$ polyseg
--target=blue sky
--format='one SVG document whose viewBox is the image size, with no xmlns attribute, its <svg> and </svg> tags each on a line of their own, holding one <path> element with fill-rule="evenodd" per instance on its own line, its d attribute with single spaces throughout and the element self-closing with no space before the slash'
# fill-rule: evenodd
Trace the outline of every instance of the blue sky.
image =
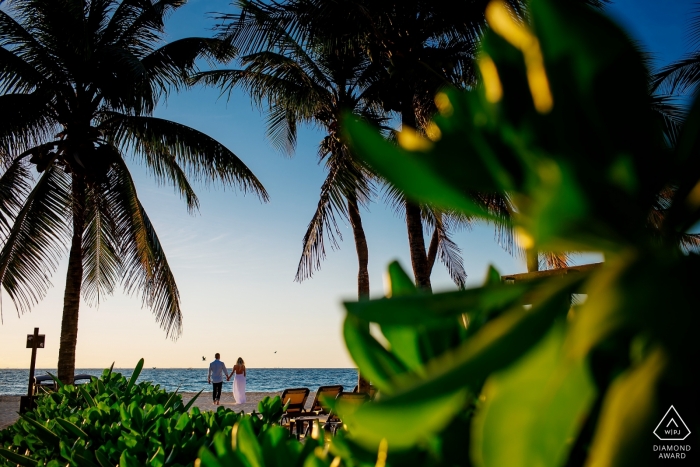
<svg viewBox="0 0 700 467">
<path fill-rule="evenodd" d="M 197 88 L 172 97 L 155 114 L 194 127 L 214 137 L 235 152 L 261 180 L 270 194 L 270 203 L 263 204 L 253 196 L 217 186 L 197 186 L 202 208 L 192 217 L 170 186 L 158 186 L 137 162 L 131 163 L 139 194 L 159 234 L 180 289 L 184 314 L 184 332 L 177 341 L 167 340 L 148 309 L 142 308 L 139 298 L 116 292 L 97 308 L 81 305 L 77 358 L 78 368 L 108 367 L 114 360 L 117 367 L 131 367 L 143 356 L 147 366 L 203 368 L 202 355 L 209 359 L 218 351 L 229 365 L 241 355 L 250 367 L 352 367 L 342 340 L 341 326 L 344 315 L 341 302 L 356 297 L 356 257 L 349 224 L 340 222 L 344 238 L 339 251 L 327 250 L 327 258 L 313 278 L 300 284 L 293 281 L 306 228 L 314 212 L 325 173 L 317 163 L 316 147 L 323 134 L 311 128 L 300 132 L 297 154 L 289 159 L 274 151 L 265 139 L 264 118 L 243 93 L 234 93 L 229 101 L 213 89 Z M 681 57 L 689 47 L 684 37 L 695 5 L 689 1 L 619 0 L 606 9 L 663 65 Z M 24 348 L 24 336 L 38 326 L 46 338 L 46 348 L 38 352 L 38 368 L 56 367 L 66 262 L 53 274 L 53 289 L 31 313 L 18 317 L 8 297 L 3 293 L 4 325 L 0 326 L 0 368 L 20 368 L 28 366 L 30 352 Z M 404 220 L 378 197 L 362 215 L 369 243 L 371 294 L 375 297 L 384 295 L 383 276 L 386 265 L 396 258 L 409 270 L 408 244 Z M 505 274 L 525 271 L 524 260 L 510 256 L 495 243 L 493 227 L 477 225 L 454 235 L 462 251 L 469 285 L 478 285 L 490 263 Z M 166 23 L 170 38 L 211 34 L 212 20 L 205 13 L 231 10 L 226 0 L 191 0 Z M 455 289 L 443 266 L 436 264 L 432 279 L 435 291 Z M 575 259 L 581 263 L 596 259 L 589 256 Z"/>
</svg>

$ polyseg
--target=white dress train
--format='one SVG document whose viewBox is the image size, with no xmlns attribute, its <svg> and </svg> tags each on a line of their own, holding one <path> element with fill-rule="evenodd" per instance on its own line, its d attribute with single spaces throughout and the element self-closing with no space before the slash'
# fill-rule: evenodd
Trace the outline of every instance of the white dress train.
<svg viewBox="0 0 700 467">
<path fill-rule="evenodd" d="M 245 392 L 246 388 L 246 378 L 244 374 L 234 374 L 233 387 L 233 395 L 236 403 L 241 404 L 246 403 L 246 396 Z"/>
</svg>

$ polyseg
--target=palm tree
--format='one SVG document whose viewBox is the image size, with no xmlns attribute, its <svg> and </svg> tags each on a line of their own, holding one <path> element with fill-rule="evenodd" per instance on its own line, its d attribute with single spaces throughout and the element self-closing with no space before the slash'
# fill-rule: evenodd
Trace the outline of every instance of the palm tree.
<svg viewBox="0 0 700 467">
<path fill-rule="evenodd" d="M 357 0 L 349 2 L 337 2 L 330 0 L 288 0 L 274 6 L 274 20 L 298 37 L 310 38 L 334 50 L 360 51 L 368 57 L 374 74 L 365 95 L 382 105 L 384 111 L 398 113 L 403 128 L 412 128 L 421 131 L 435 110 L 433 99 L 438 90 L 447 85 L 473 85 L 475 78 L 473 61 L 480 33 L 485 23 L 483 12 L 488 1 L 470 1 L 434 2 L 426 0 Z M 426 249 L 423 217 L 427 209 L 402 196 L 401 201 L 406 220 L 413 270 L 417 285 L 430 290 L 431 255 L 430 246 Z M 250 21 L 251 27 L 243 30 L 241 36 L 250 42 L 260 42 L 260 34 L 255 32 L 255 23 Z M 507 203 L 501 201 L 489 207 L 497 210 L 498 214 L 507 215 Z M 435 222 L 431 242 L 436 245 L 432 239 L 445 238 L 439 224 Z M 519 8 L 519 1 L 512 0 L 513 4 Z"/>
<path fill-rule="evenodd" d="M 358 298 L 369 297 L 368 249 L 359 208 L 367 204 L 373 193 L 373 175 L 355 160 L 340 137 L 340 120 L 343 112 L 354 112 L 369 121 L 380 123 L 381 119 L 371 101 L 367 99 L 368 62 L 362 54 L 323 47 L 319 43 L 294 37 L 284 24 L 274 18 L 276 5 L 244 0 L 238 3 L 242 10 L 240 14 L 221 16 L 228 24 L 222 27 L 221 39 L 232 43 L 246 55 L 241 58 L 243 69 L 207 71 L 199 73 L 195 81 L 217 86 L 229 93 L 237 85 L 248 91 L 257 106 L 264 108 L 267 114 L 268 137 L 275 147 L 288 154 L 292 154 L 296 146 L 297 125 L 305 123 L 322 128 L 325 134 L 318 147 L 319 161 L 325 165 L 327 176 L 321 188 L 320 198 L 303 240 L 302 252 L 295 279 L 300 282 L 311 277 L 325 257 L 325 246 L 327 241 L 336 249 L 342 236 L 337 224 L 338 215 L 351 223 L 358 259 Z"/>
<path fill-rule="evenodd" d="M 240 159 L 223 145 L 195 129 L 151 116 L 158 101 L 183 85 L 188 74 L 196 71 L 196 58 L 230 60 L 231 48 L 217 39 L 192 37 L 163 43 L 165 17 L 184 4 L 183 0 L 15 0 L 5 2 L 0 10 L 0 149 L 6 169 L 0 178 L 0 226 L 3 242 L 0 258 L 0 282 L 22 314 L 43 298 L 66 243 L 70 243 L 58 364 L 58 377 L 67 384 L 73 381 L 80 297 L 96 304 L 121 281 L 126 292 L 140 292 L 143 303 L 151 309 L 167 336 L 175 338 L 181 333 L 182 315 L 178 289 L 154 227 L 140 202 L 125 159 L 127 155 L 144 164 L 155 178 L 172 185 L 185 200 L 188 210 L 197 210 L 199 203 L 189 179 L 231 184 L 267 200 L 266 190 Z M 32 169 L 36 169 L 38 180 L 32 184 Z"/>
</svg>

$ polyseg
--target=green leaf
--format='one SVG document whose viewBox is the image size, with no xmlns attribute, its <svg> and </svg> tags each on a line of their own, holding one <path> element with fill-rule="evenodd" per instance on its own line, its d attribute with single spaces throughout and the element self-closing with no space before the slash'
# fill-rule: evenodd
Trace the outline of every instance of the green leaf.
<svg viewBox="0 0 700 467">
<path fill-rule="evenodd" d="M 101 467 L 113 467 L 114 463 L 110 461 L 110 460 L 107 454 L 100 449 L 99 449 L 95 451 L 95 456 L 97 460 Z"/>
<path fill-rule="evenodd" d="M 21 455 L 15 453 L 4 448 L 0 448 L 0 456 L 1 456 L 7 459 L 11 462 L 22 466 L 29 467 L 33 467 L 38 465 L 38 462 L 28 457 Z"/>
<path fill-rule="evenodd" d="M 58 389 L 63 388 L 64 386 L 64 384 L 55 376 L 49 372 L 46 373 L 52 378 L 52 379 L 56 384 Z"/>
<path fill-rule="evenodd" d="M 388 393 L 392 392 L 392 381 L 394 377 L 407 371 L 403 364 L 370 335 L 368 323 L 348 314 L 345 319 L 343 331 L 346 345 L 351 356 L 362 372 L 371 381 L 383 392 Z"/>
<path fill-rule="evenodd" d="M 40 440 L 49 445 L 58 446 L 61 438 L 39 422 L 25 415 L 20 415 L 21 420 L 29 424 L 33 428 L 36 435 Z"/>
<path fill-rule="evenodd" d="M 162 447 L 159 447 L 158 449 L 148 461 L 148 464 L 153 467 L 163 467 L 165 460 L 165 455 L 164 451 Z"/>
<path fill-rule="evenodd" d="M 501 283 L 501 274 L 493 265 L 489 265 L 485 279 L 484 286 L 492 286 L 497 285 Z"/>
<path fill-rule="evenodd" d="M 401 388 L 394 397 L 402 399 L 407 403 L 411 401 L 453 392 L 466 386 L 474 389 L 479 382 L 489 374 L 508 366 L 539 341 L 546 333 L 556 317 L 565 315 L 570 307 L 570 295 L 580 282 L 580 277 L 566 277 L 551 279 L 537 290 L 539 303 L 534 304 L 529 310 L 517 307 L 485 324 L 477 333 L 454 350 L 448 352 L 432 360 L 426 367 L 425 377 L 420 379 L 406 375 L 396 379 L 396 385 Z"/>
<path fill-rule="evenodd" d="M 442 430 L 457 413 L 464 411 L 467 398 L 467 389 L 460 389 L 455 392 L 437 395 L 429 395 L 425 397 L 413 399 L 408 405 L 404 399 L 387 398 L 375 403 L 366 403 L 361 406 L 351 403 L 343 404 L 341 400 L 336 403 L 335 407 L 353 439 L 368 449 L 375 450 L 382 439 L 386 439 L 390 449 L 402 450 L 410 448 Z"/>
<path fill-rule="evenodd" d="M 369 163 L 376 172 L 388 179 L 407 196 L 417 202 L 430 203 L 445 209 L 454 209 L 465 214 L 476 215 L 485 219 L 496 220 L 494 216 L 478 205 L 464 193 L 447 184 L 441 174 L 437 172 L 434 164 L 430 162 L 430 156 L 405 151 L 384 139 L 376 129 L 361 121 L 350 116 L 343 118 L 344 135 L 348 143 L 356 154 Z"/>
<path fill-rule="evenodd" d="M 142 357 L 137 364 L 128 383 L 127 387 L 125 391 L 125 394 L 129 394 L 131 390 L 139 376 L 144 364 L 144 360 Z"/>
<path fill-rule="evenodd" d="M 165 411 L 166 411 L 174 404 L 177 399 L 176 399 L 180 386 L 179 384 L 178 386 L 174 392 L 170 395 L 164 406 Z"/>
<path fill-rule="evenodd" d="M 175 426 L 175 430 L 181 431 L 185 430 L 188 426 L 191 420 L 190 416 L 185 412 L 180 415 L 180 416 Z"/>
<path fill-rule="evenodd" d="M 78 386 L 78 389 L 81 394 L 85 399 L 88 404 L 89 407 L 96 407 L 96 405 L 95 401 L 91 395 L 88 392 L 84 386 L 85 385 L 80 385 L 82 386 Z"/>
<path fill-rule="evenodd" d="M 243 456 L 251 467 L 264 467 L 264 462 L 261 448 L 253 430 L 251 422 L 249 418 L 244 418 L 235 425 L 232 432 L 232 436 L 234 443 L 234 449 Z"/>
<path fill-rule="evenodd" d="M 542 281 L 534 281 L 512 284 L 504 284 L 500 282 L 497 284 L 460 291 L 441 293 L 429 295 L 421 295 L 343 303 L 348 313 L 364 321 L 375 322 L 381 325 L 407 325 L 411 326 L 419 323 L 424 326 L 444 326 L 465 313 L 472 315 L 492 311 L 505 309 L 518 302 L 522 302 L 524 294 L 539 285 Z"/>
<path fill-rule="evenodd" d="M 83 431 L 83 430 L 73 423 L 60 417 L 56 417 L 56 422 L 65 430 L 77 437 L 81 439 L 88 440 L 89 438 L 88 434 Z"/>
<path fill-rule="evenodd" d="M 185 406 L 183 409 L 184 412 L 190 411 L 189 410 L 200 395 L 203 391 L 204 390 L 200 390 Z"/>
<path fill-rule="evenodd" d="M 661 348 L 655 348 L 640 365 L 631 368 L 615 380 L 606 394 L 595 435 L 591 446 L 588 461 L 589 465 L 595 465 L 601 467 L 620 467 L 644 465 L 649 462 L 649 441 L 656 422 L 662 418 L 657 408 L 657 392 L 660 381 L 669 364 L 668 357 Z"/>
<path fill-rule="evenodd" d="M 585 414 L 593 399 L 595 390 L 583 359 L 574 360 L 566 355 L 564 347 L 566 325 L 559 321 L 540 342 L 510 366 L 490 376 L 483 387 L 481 398 L 483 404 L 477 413 L 472 426 L 471 458 L 478 466 L 560 466 L 565 464 L 570 446 L 576 437 Z"/>
<path fill-rule="evenodd" d="M 101 467 L 84 456 L 78 453 L 74 453 L 71 460 L 76 463 L 78 467 Z"/>
<path fill-rule="evenodd" d="M 210 452 L 206 447 L 202 447 L 199 452 L 198 457 L 199 462 L 199 466 L 204 467 L 224 467 L 225 464 L 222 464 L 215 455 Z"/>
<path fill-rule="evenodd" d="M 411 279 L 397 261 L 392 261 L 388 267 L 388 271 L 390 290 L 387 296 L 390 297 L 411 296 L 416 294 L 417 288 Z"/>
</svg>

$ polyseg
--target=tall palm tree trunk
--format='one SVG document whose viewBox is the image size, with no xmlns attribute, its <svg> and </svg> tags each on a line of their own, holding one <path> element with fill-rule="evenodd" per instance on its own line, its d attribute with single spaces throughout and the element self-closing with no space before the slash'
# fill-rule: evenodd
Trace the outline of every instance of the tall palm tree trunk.
<svg viewBox="0 0 700 467">
<path fill-rule="evenodd" d="M 425 246 L 420 208 L 417 203 L 405 199 L 406 219 L 411 260 L 415 281 L 417 286 L 427 290 L 431 290 L 430 271 Z"/>
<path fill-rule="evenodd" d="M 430 273 L 430 269 L 426 252 L 420 208 L 418 204 L 407 199 L 405 200 L 406 220 L 411 260 L 415 281 L 417 286 L 430 291 L 431 290 Z M 416 119 L 412 103 L 412 98 L 404 104 L 401 114 L 402 122 L 402 127 L 416 128 Z"/>
<path fill-rule="evenodd" d="M 58 363 L 58 379 L 67 384 L 72 384 L 74 379 L 80 297 L 80 293 L 83 276 L 83 261 L 82 246 L 85 216 L 85 184 L 81 176 L 73 174 L 72 187 L 73 233 L 69 259 L 65 290 Z"/>
<path fill-rule="evenodd" d="M 355 196 L 351 196 L 347 198 L 349 216 L 353 231 L 358 260 L 358 300 L 369 299 L 370 287 L 368 269 L 368 250 L 366 238 L 363 227 L 358 204 Z"/>
<path fill-rule="evenodd" d="M 349 196 L 347 199 L 349 216 L 353 231 L 358 260 L 358 300 L 364 300 L 369 299 L 370 289 L 368 267 L 368 250 L 366 238 L 363 227 L 358 204 L 355 196 Z M 370 393 L 370 381 L 364 378 L 361 372 L 358 369 L 358 392 Z"/>
<path fill-rule="evenodd" d="M 530 249 L 526 249 L 526 256 L 527 272 L 534 272 L 539 271 L 539 250 L 532 248 L 528 248 Z"/>
</svg>

